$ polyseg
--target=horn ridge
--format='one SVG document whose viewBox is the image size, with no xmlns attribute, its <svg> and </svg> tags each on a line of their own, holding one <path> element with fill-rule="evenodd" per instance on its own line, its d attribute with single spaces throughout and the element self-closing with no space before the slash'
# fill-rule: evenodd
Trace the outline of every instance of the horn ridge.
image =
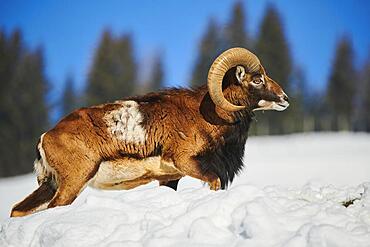
<svg viewBox="0 0 370 247">
<path fill-rule="evenodd" d="M 222 81 L 224 76 L 229 69 L 238 65 L 242 65 L 246 67 L 249 72 L 257 72 L 260 68 L 260 62 L 257 56 L 248 50 L 244 48 L 237 47 L 227 50 L 217 57 L 209 69 L 207 85 L 210 96 L 213 102 L 222 109 L 226 111 L 237 111 L 241 110 L 245 108 L 245 106 L 241 106 L 235 105 L 229 102 L 224 96 L 222 90 Z"/>
</svg>

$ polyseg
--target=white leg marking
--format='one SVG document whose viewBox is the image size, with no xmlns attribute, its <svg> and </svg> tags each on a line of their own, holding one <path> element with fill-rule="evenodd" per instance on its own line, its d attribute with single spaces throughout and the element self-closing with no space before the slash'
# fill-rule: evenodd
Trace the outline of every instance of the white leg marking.
<svg viewBox="0 0 370 247">
<path fill-rule="evenodd" d="M 37 207 L 32 210 L 32 214 L 33 213 L 47 209 L 48 206 L 50 202 L 49 200 L 48 202 L 44 203 Z"/>
<path fill-rule="evenodd" d="M 36 174 L 39 181 L 43 181 L 47 179 L 48 177 L 52 176 L 52 177 L 56 183 L 56 181 L 55 170 L 51 167 L 49 165 L 46 158 L 45 152 L 42 145 L 43 143 L 43 138 L 45 134 L 45 133 L 41 135 L 39 145 L 38 143 L 38 147 L 37 147 L 40 153 L 41 158 L 40 160 L 36 159 L 34 162 L 34 170 Z"/>
</svg>

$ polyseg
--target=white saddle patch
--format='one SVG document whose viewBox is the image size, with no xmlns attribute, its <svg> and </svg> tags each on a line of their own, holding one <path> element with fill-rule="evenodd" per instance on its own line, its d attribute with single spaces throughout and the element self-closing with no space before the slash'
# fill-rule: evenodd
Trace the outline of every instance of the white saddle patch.
<svg viewBox="0 0 370 247">
<path fill-rule="evenodd" d="M 140 112 L 138 108 L 138 103 L 134 101 L 116 101 L 123 106 L 118 109 L 111 111 L 104 117 L 107 123 L 109 132 L 114 136 L 123 141 L 135 143 L 139 143 L 144 144 L 146 137 L 146 133 L 144 129 L 141 124 L 143 120 L 142 114 Z"/>
</svg>

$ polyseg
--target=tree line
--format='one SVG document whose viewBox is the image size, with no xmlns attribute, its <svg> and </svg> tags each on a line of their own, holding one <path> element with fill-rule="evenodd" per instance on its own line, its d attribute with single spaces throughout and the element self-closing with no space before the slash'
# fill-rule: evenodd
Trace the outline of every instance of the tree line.
<svg viewBox="0 0 370 247">
<path fill-rule="evenodd" d="M 318 93 L 310 90 L 303 68 L 294 62 L 286 35 L 281 15 L 273 5 L 268 5 L 255 37 L 250 34 L 245 25 L 248 19 L 242 2 L 236 2 L 232 9 L 227 23 L 220 24 L 216 18 L 211 18 L 198 45 L 198 49 L 189 83 L 192 88 L 206 83 L 208 70 L 212 62 L 222 51 L 235 46 L 245 47 L 256 53 L 264 65 L 269 75 L 285 89 L 291 100 L 291 106 L 282 114 L 271 111 L 256 113 L 256 119 L 253 123 L 250 131 L 251 135 L 282 134 L 313 131 L 370 131 L 370 58 L 370 54 L 364 65 L 359 68 L 354 65 L 354 52 L 350 37 L 344 36 L 338 40 L 327 85 L 324 91 Z M 49 128 L 51 104 L 47 97 L 51 84 L 46 75 L 42 48 L 31 49 L 24 43 L 20 29 L 8 34 L 0 30 L 0 176 L 10 176 L 31 172 L 36 144 L 40 135 Z M 88 74 L 84 91 L 78 92 L 75 88 L 74 77 L 70 74 L 66 76 L 63 93 L 57 103 L 63 116 L 79 107 L 113 101 L 130 95 L 141 94 L 163 88 L 165 73 L 162 53 L 159 52 L 149 59 L 150 65 L 145 77 L 139 79 L 138 62 L 135 56 L 132 34 L 115 35 L 108 29 L 102 33 L 99 44 L 94 53 L 93 61 Z"/>
<path fill-rule="evenodd" d="M 252 124 L 251 133 L 256 135 L 277 134 L 286 134 L 298 132 L 321 131 L 370 131 L 369 115 L 370 111 L 369 99 L 370 87 L 370 53 L 366 63 L 360 68 L 354 67 L 354 53 L 350 37 L 344 36 L 337 41 L 336 48 L 328 81 L 325 90 L 319 93 L 310 90 L 303 68 L 293 60 L 289 44 L 285 34 L 283 21 L 279 12 L 273 5 L 268 5 L 258 29 L 257 35 L 253 37 L 249 33 L 246 27 L 247 19 L 242 2 L 236 2 L 233 7 L 229 22 L 222 26 L 214 19 L 210 20 L 199 45 L 198 55 L 194 68 L 191 82 L 193 86 L 203 84 L 206 80 L 209 66 L 221 51 L 234 46 L 246 47 L 253 51 L 260 59 L 270 77 L 277 81 L 286 91 L 291 100 L 291 106 L 282 114 L 272 111 L 256 113 L 256 121 Z"/>
<path fill-rule="evenodd" d="M 11 176 L 32 171 L 32 163 L 35 156 L 35 146 L 40 135 L 49 126 L 49 109 L 46 103 L 46 94 L 50 86 L 45 74 L 43 53 L 41 47 L 34 50 L 28 49 L 25 45 L 20 31 L 17 30 L 7 37 L 4 32 L 0 32 L 0 176 Z"/>
</svg>

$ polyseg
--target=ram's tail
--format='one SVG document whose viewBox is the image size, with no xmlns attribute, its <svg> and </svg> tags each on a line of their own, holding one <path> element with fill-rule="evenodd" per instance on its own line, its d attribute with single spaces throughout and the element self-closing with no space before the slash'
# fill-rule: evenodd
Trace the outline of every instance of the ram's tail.
<svg viewBox="0 0 370 247">
<path fill-rule="evenodd" d="M 48 164 L 46 160 L 45 153 L 42 147 L 42 141 L 44 134 L 40 138 L 36 151 L 36 159 L 34 163 L 34 168 L 36 173 L 39 186 L 33 193 L 28 196 L 22 201 L 13 206 L 11 213 L 11 217 L 24 216 L 40 210 L 46 209 L 49 203 L 53 198 L 57 188 L 55 174 Z"/>
</svg>

